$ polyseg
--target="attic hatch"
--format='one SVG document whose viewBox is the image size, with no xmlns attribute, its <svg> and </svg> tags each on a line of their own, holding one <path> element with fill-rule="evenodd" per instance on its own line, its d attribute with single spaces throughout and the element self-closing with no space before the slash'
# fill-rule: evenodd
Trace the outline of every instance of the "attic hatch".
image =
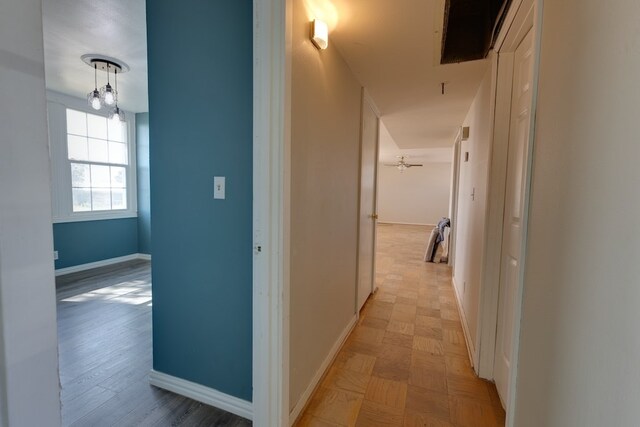
<svg viewBox="0 0 640 427">
<path fill-rule="evenodd" d="M 445 4 L 443 28 L 441 58 L 441 64 L 449 64 L 482 59 L 486 57 L 490 49 L 492 48 L 503 22 L 511 0 L 446 0 Z"/>
</svg>

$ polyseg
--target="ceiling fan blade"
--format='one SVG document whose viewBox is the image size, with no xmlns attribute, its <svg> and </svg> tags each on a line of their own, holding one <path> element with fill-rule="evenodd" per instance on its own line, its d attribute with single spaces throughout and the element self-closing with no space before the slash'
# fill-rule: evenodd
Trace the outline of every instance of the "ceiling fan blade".
<svg viewBox="0 0 640 427">
<path fill-rule="evenodd" d="M 384 166 L 398 166 L 398 164 L 396 163 L 383 163 Z"/>
<path fill-rule="evenodd" d="M 413 166 L 421 167 L 424 165 L 422 164 L 406 164 L 407 167 L 415 167 Z"/>
</svg>

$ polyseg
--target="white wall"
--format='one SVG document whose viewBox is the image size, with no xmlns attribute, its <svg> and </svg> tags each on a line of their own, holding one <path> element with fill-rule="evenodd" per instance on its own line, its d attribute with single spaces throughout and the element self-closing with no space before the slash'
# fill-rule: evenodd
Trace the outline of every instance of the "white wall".
<svg viewBox="0 0 640 427">
<path fill-rule="evenodd" d="M 640 367 L 640 335 L 637 330 L 640 323 L 640 185 L 638 122 L 640 115 L 640 2 L 633 0 L 606 2 L 598 0 L 545 1 L 543 14 L 541 55 L 530 214 L 525 262 L 524 293 L 516 401 L 516 427 L 640 426 Z"/>
<path fill-rule="evenodd" d="M 25 426 L 60 426 L 59 382 L 58 377 L 55 293 L 53 255 L 49 157 L 47 139 L 41 0 L 3 0 L 0 16 L 0 138 L 0 326 L 0 391 L 0 425 L 16 427 Z"/>
<path fill-rule="evenodd" d="M 358 213 L 360 113 L 361 107 L 361 87 L 332 43 L 327 50 L 318 51 L 309 40 L 309 24 L 311 20 L 303 0 L 294 0 L 293 4 L 291 122 L 291 171 L 290 220 L 290 409 L 294 408 L 306 391 L 311 391 L 314 378 L 336 342 L 355 316 Z"/>
<path fill-rule="evenodd" d="M 395 167 L 386 166 L 380 163 L 378 167 L 378 213 L 380 222 L 387 222 L 417 224 L 436 224 L 443 217 L 447 217 L 449 207 L 451 163 L 430 163 L 424 162 L 422 167 L 414 167 L 401 172 Z"/>
<path fill-rule="evenodd" d="M 448 208 L 451 186 L 451 148 L 409 149 L 400 149 L 386 127 L 383 120 L 380 120 L 379 139 L 378 189 L 377 200 L 377 211 L 380 222 L 386 222 L 416 224 L 435 224 L 443 217 L 448 216 Z M 425 166 L 411 168 L 401 173 L 397 168 L 384 165 L 384 163 L 396 163 L 399 156 L 407 156 L 408 163 L 420 163 Z"/>
<path fill-rule="evenodd" d="M 477 363 L 478 314 L 480 303 L 480 290 L 487 200 L 488 168 L 492 137 L 491 117 L 492 70 L 490 66 L 485 75 L 463 124 L 470 127 L 469 140 L 461 141 L 457 224 L 453 224 L 456 229 L 456 253 L 453 273 L 456 291 L 463 310 L 461 314 L 466 325 L 470 347 L 474 356 L 474 363 Z M 464 162 L 465 152 L 469 152 L 469 161 Z"/>
</svg>

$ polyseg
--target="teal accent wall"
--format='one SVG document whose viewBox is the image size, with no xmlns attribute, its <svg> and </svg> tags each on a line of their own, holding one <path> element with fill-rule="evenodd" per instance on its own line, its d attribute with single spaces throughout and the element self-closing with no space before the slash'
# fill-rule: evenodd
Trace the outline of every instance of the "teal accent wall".
<svg viewBox="0 0 640 427">
<path fill-rule="evenodd" d="M 150 201 L 149 151 L 149 113 L 138 113 L 136 116 L 136 152 L 137 170 L 137 197 L 138 219 L 138 253 L 151 254 L 151 224 Z"/>
<path fill-rule="evenodd" d="M 147 1 L 147 31 L 149 82 L 150 153 L 153 269 L 153 364 L 155 370 L 209 387 L 242 399 L 251 400 L 252 392 L 252 51 L 252 0 L 189 0 L 178 2 L 171 0 Z M 226 200 L 213 200 L 213 176 L 226 176 Z"/>
<path fill-rule="evenodd" d="M 138 249 L 138 222 L 136 218 L 60 223 L 53 224 L 54 247 L 59 253 L 59 258 L 55 263 L 56 269 L 69 267 L 137 253 Z"/>
<path fill-rule="evenodd" d="M 151 248 L 149 157 L 149 113 L 138 113 L 136 117 L 136 132 L 137 190 L 138 218 L 59 223 L 53 224 L 54 240 L 54 250 L 58 250 L 59 258 L 55 263 L 55 269 L 65 268 L 137 253 L 151 254 Z"/>
</svg>

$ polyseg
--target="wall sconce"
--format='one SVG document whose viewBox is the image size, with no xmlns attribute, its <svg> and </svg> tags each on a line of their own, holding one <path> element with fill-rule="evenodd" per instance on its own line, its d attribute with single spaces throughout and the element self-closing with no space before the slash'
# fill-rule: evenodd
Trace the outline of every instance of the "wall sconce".
<svg viewBox="0 0 640 427">
<path fill-rule="evenodd" d="M 312 21 L 311 30 L 311 40 L 317 48 L 322 50 L 328 48 L 328 28 L 327 24 L 323 21 L 316 19 Z"/>
</svg>

